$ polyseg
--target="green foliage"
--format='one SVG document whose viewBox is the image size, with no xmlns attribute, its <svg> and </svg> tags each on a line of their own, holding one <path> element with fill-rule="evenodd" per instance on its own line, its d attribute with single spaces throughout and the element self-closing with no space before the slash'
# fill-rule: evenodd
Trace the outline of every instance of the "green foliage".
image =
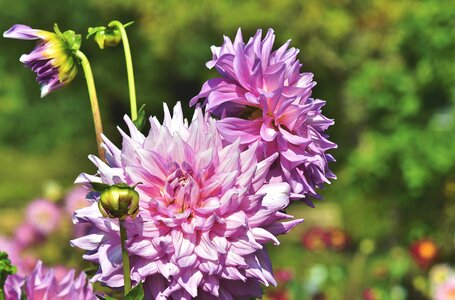
<svg viewBox="0 0 455 300">
<path fill-rule="evenodd" d="M 144 292 L 143 288 L 142 283 L 140 283 L 134 288 L 126 295 L 125 300 L 140 300 L 144 299 Z"/>
<path fill-rule="evenodd" d="M 5 282 L 8 276 L 13 274 L 16 273 L 16 267 L 12 266 L 11 262 L 8 258 L 8 254 L 5 252 L 0 252 L 0 293 L 2 293 Z"/>
</svg>

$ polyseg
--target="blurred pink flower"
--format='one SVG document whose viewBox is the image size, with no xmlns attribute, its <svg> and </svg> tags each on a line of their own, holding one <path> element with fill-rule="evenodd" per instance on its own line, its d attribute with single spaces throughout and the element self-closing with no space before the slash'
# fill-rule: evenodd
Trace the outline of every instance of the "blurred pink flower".
<svg viewBox="0 0 455 300">
<path fill-rule="evenodd" d="M 27 222 L 25 222 L 21 224 L 16 228 L 14 238 L 15 240 L 21 248 L 27 248 L 40 242 L 44 240 L 45 237 L 44 237 L 42 233 L 37 230 L 34 226 Z"/>
<path fill-rule="evenodd" d="M 452 275 L 443 283 L 437 287 L 435 291 L 434 298 L 436 300 L 455 300 L 455 276 Z"/>
<path fill-rule="evenodd" d="M 297 198 L 303 198 L 309 205 L 313 205 L 307 196 L 318 196 L 316 190 L 337 177 L 328 169 L 328 163 L 335 160 L 326 151 L 336 148 L 336 144 L 328 140 L 325 132 L 334 122 L 323 115 L 321 111 L 326 101 L 310 98 L 314 84 L 312 73 L 300 73 L 301 63 L 296 59 L 299 49 L 289 48 L 290 40 L 277 50 L 272 52 L 275 35 L 270 28 L 263 40 L 261 29 L 245 45 L 240 28 L 233 42 L 226 36 L 221 47 L 212 46 L 213 59 L 206 64 L 208 68 L 214 68 L 220 73 L 221 77 L 208 80 L 203 86 L 199 94 L 189 102 L 193 106 L 201 99 L 205 99 L 203 103 L 207 111 L 218 118 L 217 126 L 223 138 L 231 143 L 240 138 L 240 144 L 247 146 L 259 141 L 257 152 L 259 160 L 279 153 L 278 161 L 271 170 L 270 176 L 272 180 L 288 182 Z"/>
<path fill-rule="evenodd" d="M 6 238 L 7 237 L 0 236 L 0 251 L 3 251 L 7 253 L 12 264 L 17 267 L 17 273 L 21 275 L 29 274 L 35 266 L 37 261 L 35 257 L 28 255 L 27 256 L 23 255 L 22 250 L 23 250 L 21 246 L 17 241 Z"/>
<path fill-rule="evenodd" d="M 98 168 L 99 177 L 81 173 L 77 182 L 102 182 L 108 184 L 123 182 L 131 185 L 141 182 L 136 189 L 140 194 L 140 211 L 137 218 L 126 222 L 128 237 L 127 246 L 131 262 L 131 277 L 136 282 L 145 281 L 146 299 L 154 299 L 161 296 L 167 299 L 240 299 L 246 297 L 260 297 L 262 293 L 260 284 L 275 285 L 271 263 L 264 245 L 271 241 L 278 245 L 277 235 L 286 233 L 303 220 L 294 220 L 282 211 L 289 203 L 290 186 L 286 183 L 265 184 L 265 177 L 277 155 L 258 163 L 255 154 L 258 145 L 254 144 L 245 152 L 239 151 L 239 142 L 224 147 L 213 120 L 203 115 L 201 109 L 197 108 L 190 126 L 183 118 L 181 107 L 178 102 L 172 118 L 166 104 L 163 125 L 155 118 L 151 118 L 151 129 L 148 136 L 143 136 L 130 120 L 125 118 L 131 135 L 123 134 L 122 150 L 118 148 L 105 138 L 107 164 L 92 156 L 92 160 Z M 91 207 L 76 211 L 75 223 L 90 223 L 93 229 L 87 236 L 71 241 L 74 245 L 86 250 L 85 259 L 101 264 L 98 272 L 93 279 L 114 287 L 123 286 L 118 226 L 116 220 L 102 218 L 95 202 Z"/>
<path fill-rule="evenodd" d="M 69 191 L 64 200 L 64 208 L 67 213 L 71 216 L 73 215 L 76 210 L 89 206 L 91 204 L 86 200 L 86 196 L 89 190 L 85 187 L 80 185 L 76 185 L 71 191 Z"/>
<path fill-rule="evenodd" d="M 47 235 L 56 230 L 56 228 L 60 220 L 61 214 L 59 207 L 54 203 L 48 200 L 44 199 L 38 199 L 31 202 L 26 209 L 26 217 L 28 222 L 38 230 L 41 234 Z"/>
<path fill-rule="evenodd" d="M 8 276 L 5 285 L 6 300 L 20 300 L 22 295 L 22 289 L 25 294 L 26 298 L 30 300 L 48 300 L 52 299 L 65 300 L 88 300 L 97 299 L 93 292 L 92 286 L 87 281 L 87 277 L 82 271 L 79 276 L 75 277 L 75 270 L 69 270 L 65 275 L 60 278 L 56 277 L 55 270 L 53 269 L 46 269 L 42 266 L 42 262 L 40 260 L 31 274 L 25 277 L 17 275 Z"/>
<path fill-rule="evenodd" d="M 292 271 L 293 270 L 283 268 L 275 270 L 275 277 L 279 284 L 284 284 L 290 281 L 294 278 L 294 275 Z"/>
</svg>

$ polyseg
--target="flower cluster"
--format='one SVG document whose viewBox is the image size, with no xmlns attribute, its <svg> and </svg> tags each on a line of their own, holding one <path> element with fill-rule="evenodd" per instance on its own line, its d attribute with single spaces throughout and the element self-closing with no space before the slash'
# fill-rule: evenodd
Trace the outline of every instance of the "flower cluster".
<svg viewBox="0 0 455 300">
<path fill-rule="evenodd" d="M 7 278 L 4 289 L 6 300 L 34 299 L 32 300 L 47 299 L 74 300 L 88 300 L 97 299 L 93 292 L 91 284 L 87 280 L 85 273 L 81 273 L 75 278 L 75 270 L 67 270 L 58 273 L 56 269 L 48 269 L 44 268 L 40 260 L 31 274 L 25 277 L 17 275 L 12 275 Z"/>
<path fill-rule="evenodd" d="M 126 222 L 128 236 L 127 245 L 132 266 L 131 277 L 135 282 L 145 281 L 146 293 L 153 298 L 160 296 L 173 299 L 190 299 L 195 296 L 204 299 L 235 299 L 261 296 L 260 282 L 265 285 L 276 284 L 269 259 L 264 244 L 271 241 L 278 244 L 276 236 L 287 232 L 303 220 L 294 220 L 282 210 L 289 205 L 290 186 L 286 183 L 266 183 L 266 176 L 277 155 L 272 156 L 260 162 L 256 159 L 257 144 L 244 151 L 240 150 L 238 142 L 223 146 L 213 119 L 204 115 L 198 108 L 190 125 L 183 118 L 181 106 L 177 103 L 172 117 L 165 104 L 165 120 L 161 125 L 156 118 L 151 118 L 151 129 L 147 137 L 142 135 L 130 120 L 125 118 L 131 135 L 123 134 L 123 146 L 120 150 L 105 138 L 107 164 L 92 156 L 92 160 L 98 168 L 98 176 L 82 174 L 77 181 L 89 184 L 93 182 L 113 185 L 121 182 L 131 185 L 141 182 L 136 188 L 140 195 L 140 209 L 137 217 Z M 73 240 L 72 244 L 88 251 L 85 258 L 101 265 L 94 279 L 115 287 L 124 285 L 121 270 L 121 251 L 117 221 L 103 218 L 95 202 L 88 208 L 78 210 L 75 215 L 75 223 L 90 223 L 93 229 L 87 236 Z"/>
<path fill-rule="evenodd" d="M 190 124 L 184 119 L 180 103 L 174 106 L 173 116 L 164 104 L 164 120 L 162 124 L 154 117 L 150 119 L 151 130 L 144 136 L 129 118 L 124 117 L 130 134 L 121 131 L 123 143 L 120 149 L 104 137 L 106 159 L 90 156 L 98 171 L 96 175 L 81 174 L 77 181 L 95 189 L 89 196 L 92 205 L 75 211 L 74 220 L 76 226 L 87 226 L 90 230 L 89 234 L 73 240 L 71 244 L 87 251 L 83 258 L 100 265 L 93 279 L 114 288 L 126 285 L 122 272 L 122 243 L 126 234 L 125 246 L 131 263 L 130 276 L 134 284 L 144 282 L 145 298 L 188 299 L 241 299 L 262 296 L 261 285 L 276 285 L 265 244 L 269 242 L 280 244 L 276 236 L 284 234 L 303 221 L 292 217 L 284 211 L 293 199 L 303 199 L 312 205 L 309 196 L 317 196 L 316 189 L 335 177 L 328 167 L 328 162 L 334 160 L 326 151 L 336 147 L 323 132 L 334 122 L 321 115 L 323 101 L 310 98 L 313 83 L 311 73 L 301 73 L 296 49 L 288 48 L 289 42 L 272 53 L 274 35 L 271 29 L 262 42 L 260 30 L 245 46 L 240 31 L 233 44 L 227 37 L 222 47 L 212 49 L 214 56 L 208 67 L 216 67 L 223 77 L 210 80 L 204 84 L 200 94 L 191 100 L 191 105 L 205 97 L 206 114 L 198 106 Z M 130 190 L 128 201 L 120 201 L 121 187 Z"/>
<path fill-rule="evenodd" d="M 239 139 L 241 145 L 248 146 L 258 143 L 257 155 L 260 160 L 280 153 L 277 161 L 268 176 L 271 182 L 284 181 L 290 184 L 295 197 L 304 199 L 309 205 L 313 205 L 308 196 L 318 197 L 316 190 L 337 177 L 328 169 L 328 163 L 335 160 L 326 151 L 337 147 L 334 143 L 328 140 L 325 131 L 334 122 L 322 115 L 321 109 L 326 102 L 310 97 L 315 84 L 312 73 L 300 73 L 301 64 L 296 58 L 299 51 L 294 48 L 289 48 L 290 40 L 277 50 L 272 52 L 275 36 L 271 28 L 263 40 L 261 29 L 245 45 L 240 28 L 233 42 L 225 36 L 222 47 L 212 47 L 213 59 L 207 63 L 207 68 L 214 68 L 220 73 L 221 77 L 208 80 L 203 86 L 199 94 L 191 100 L 190 104 L 194 105 L 202 98 L 207 111 L 218 119 L 217 126 L 221 135 L 227 142 L 232 143 Z"/>
</svg>

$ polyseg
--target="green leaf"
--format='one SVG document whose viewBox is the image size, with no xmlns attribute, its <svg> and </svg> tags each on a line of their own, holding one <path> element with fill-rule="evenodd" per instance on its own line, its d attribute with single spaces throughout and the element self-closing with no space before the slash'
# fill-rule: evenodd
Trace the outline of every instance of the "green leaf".
<svg viewBox="0 0 455 300">
<path fill-rule="evenodd" d="M 144 299 L 144 292 L 143 288 L 142 283 L 140 283 L 134 288 L 126 295 L 125 300 L 140 300 Z"/>
<path fill-rule="evenodd" d="M 145 104 L 143 104 L 139 109 L 137 118 L 134 120 L 133 121 L 134 124 L 140 132 L 144 133 L 143 131 L 145 128 L 146 121 Z"/>
</svg>

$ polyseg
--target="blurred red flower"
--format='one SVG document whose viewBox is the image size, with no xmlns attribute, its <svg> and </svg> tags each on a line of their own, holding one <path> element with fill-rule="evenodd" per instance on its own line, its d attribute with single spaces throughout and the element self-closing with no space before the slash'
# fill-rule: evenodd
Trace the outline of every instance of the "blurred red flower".
<svg viewBox="0 0 455 300">
<path fill-rule="evenodd" d="M 418 240 L 412 243 L 409 249 L 411 256 L 415 262 L 420 268 L 425 269 L 429 267 L 435 260 L 438 254 L 438 248 L 434 241 L 428 238 Z"/>
<path fill-rule="evenodd" d="M 311 251 L 323 250 L 327 248 L 326 246 L 325 235 L 326 233 L 324 229 L 319 227 L 315 227 L 308 229 L 302 236 L 301 241 L 303 246 L 307 249 Z"/>
</svg>

